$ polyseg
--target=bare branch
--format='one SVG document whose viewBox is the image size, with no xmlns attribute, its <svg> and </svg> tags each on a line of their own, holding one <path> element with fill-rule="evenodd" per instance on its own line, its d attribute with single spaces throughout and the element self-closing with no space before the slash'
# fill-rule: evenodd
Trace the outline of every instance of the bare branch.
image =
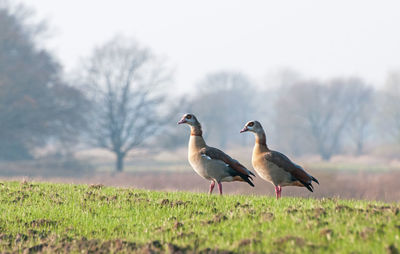
<svg viewBox="0 0 400 254">
<path fill-rule="evenodd" d="M 148 50 L 140 48 L 135 41 L 130 41 L 117 37 L 96 50 L 88 62 L 86 69 L 86 79 L 88 83 L 91 83 L 89 93 L 96 106 L 93 122 L 94 129 L 92 137 L 97 141 L 99 146 L 110 150 L 115 153 L 118 158 L 117 170 L 121 170 L 122 160 L 128 152 L 138 146 L 143 142 L 154 134 L 159 125 L 158 118 L 159 118 L 158 109 L 161 104 L 163 96 L 159 89 L 168 79 L 163 75 L 165 68 L 159 65 L 154 57 L 152 57 Z"/>
</svg>

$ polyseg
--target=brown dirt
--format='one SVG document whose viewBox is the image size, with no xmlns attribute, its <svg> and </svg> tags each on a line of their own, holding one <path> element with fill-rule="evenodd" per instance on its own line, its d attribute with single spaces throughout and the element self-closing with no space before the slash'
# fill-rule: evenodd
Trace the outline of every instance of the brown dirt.
<svg viewBox="0 0 400 254">
<path fill-rule="evenodd" d="M 289 242 L 293 242 L 298 246 L 304 246 L 306 242 L 305 241 L 303 238 L 297 236 L 293 236 L 289 235 L 288 236 L 282 237 L 276 240 L 275 243 L 278 245 L 282 245 Z"/>
<path fill-rule="evenodd" d="M 329 239 L 330 239 L 333 233 L 333 230 L 328 228 L 325 228 L 321 230 L 320 233 L 321 236 L 325 236 Z"/>
<path fill-rule="evenodd" d="M 387 253 L 390 254 L 398 254 L 400 253 L 398 249 L 392 244 L 391 245 L 387 247 Z"/>
</svg>

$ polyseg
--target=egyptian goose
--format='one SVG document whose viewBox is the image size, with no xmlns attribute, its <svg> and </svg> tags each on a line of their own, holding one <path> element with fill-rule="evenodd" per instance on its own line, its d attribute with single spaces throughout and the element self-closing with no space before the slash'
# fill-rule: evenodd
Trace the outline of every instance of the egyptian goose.
<svg viewBox="0 0 400 254">
<path fill-rule="evenodd" d="M 197 174 L 211 182 L 209 192 L 211 194 L 217 181 L 219 192 L 222 196 L 222 186 L 221 182 L 244 181 L 254 187 L 251 175 L 255 176 L 254 174 L 238 162 L 220 150 L 206 145 L 206 143 L 202 136 L 202 131 L 200 123 L 193 114 L 185 114 L 177 124 L 187 124 L 190 126 L 191 130 L 188 149 L 188 159 L 190 164 Z"/>
<path fill-rule="evenodd" d="M 282 186 L 295 186 L 306 187 L 309 191 L 313 192 L 312 180 L 318 184 L 319 184 L 317 179 L 310 175 L 300 166 L 294 163 L 285 155 L 279 152 L 271 150 L 267 147 L 265 133 L 261 125 L 258 121 L 249 121 L 240 132 L 242 133 L 248 131 L 255 133 L 255 144 L 252 155 L 252 164 L 255 171 L 265 180 L 272 183 L 275 187 L 276 197 L 277 199 L 281 197 Z"/>
</svg>

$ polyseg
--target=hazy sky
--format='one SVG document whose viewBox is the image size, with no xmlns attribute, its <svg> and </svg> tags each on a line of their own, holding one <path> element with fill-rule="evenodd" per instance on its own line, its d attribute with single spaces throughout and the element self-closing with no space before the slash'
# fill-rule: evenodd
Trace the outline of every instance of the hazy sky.
<svg viewBox="0 0 400 254">
<path fill-rule="evenodd" d="M 281 68 L 289 67 L 302 73 L 307 77 L 327 78 L 340 75 L 358 75 L 370 82 L 378 85 L 382 84 L 388 71 L 400 69 L 400 1 L 376 0 L 372 1 L 364 0 L 277 0 L 263 1 L 203 0 L 199 1 L 181 0 L 144 0 L 140 1 L 124 0 L 79 0 L 58 1 L 52 0 L 24 0 L 23 3 L 35 9 L 38 17 L 49 21 L 53 34 L 48 45 L 63 63 L 67 71 L 77 66 L 80 58 L 89 54 L 94 46 L 101 44 L 117 33 L 135 38 L 144 45 L 150 47 L 155 53 L 167 57 L 170 63 L 175 69 L 175 82 L 177 86 L 186 90 L 209 72 L 220 70 L 241 70 L 259 83 L 265 80 L 267 75 L 275 72 Z"/>
</svg>

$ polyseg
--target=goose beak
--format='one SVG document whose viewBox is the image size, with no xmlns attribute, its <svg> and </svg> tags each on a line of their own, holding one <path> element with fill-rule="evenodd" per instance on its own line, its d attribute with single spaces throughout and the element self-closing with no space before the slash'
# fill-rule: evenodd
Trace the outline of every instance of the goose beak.
<svg viewBox="0 0 400 254">
<path fill-rule="evenodd" d="M 185 118 L 182 118 L 181 120 L 176 123 L 178 124 L 182 124 L 187 122 Z"/>
<path fill-rule="evenodd" d="M 246 125 L 240 132 L 241 133 L 248 131 L 248 129 Z"/>
</svg>

